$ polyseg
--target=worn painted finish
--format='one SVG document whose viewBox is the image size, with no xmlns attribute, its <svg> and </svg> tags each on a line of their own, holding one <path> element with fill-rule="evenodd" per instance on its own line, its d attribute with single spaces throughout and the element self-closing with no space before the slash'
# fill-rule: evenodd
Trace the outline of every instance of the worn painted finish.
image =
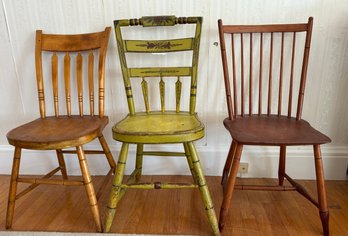
<svg viewBox="0 0 348 236">
<path fill-rule="evenodd" d="M 177 18 L 172 16 L 161 16 L 157 17 L 144 17 L 140 19 L 122 20 L 114 20 L 116 38 L 129 110 L 129 114 L 112 128 L 114 139 L 123 142 L 108 205 L 108 209 L 105 228 L 105 233 L 109 231 L 116 213 L 117 205 L 128 188 L 141 189 L 164 189 L 187 188 L 199 188 L 210 224 L 215 235 L 219 235 L 219 230 L 215 213 L 196 150 L 192 141 L 197 140 L 204 137 L 204 125 L 198 118 L 195 109 L 197 82 L 198 57 L 202 17 Z M 189 167 L 193 177 L 194 183 L 140 183 L 143 155 L 168 156 L 186 156 Z M 196 24 L 195 31 L 195 37 L 188 39 L 144 41 L 132 40 L 123 40 L 121 27 L 138 25 L 149 26 L 173 26 L 177 24 L 186 24 L 188 23 Z M 186 51 L 192 49 L 192 65 L 188 67 L 164 67 L 142 68 L 127 68 L 126 53 L 137 52 L 145 53 Z M 127 156 L 129 143 L 136 143 L 137 145 L 135 169 L 132 174 L 130 180 L 135 179 L 136 183 L 122 183 Z M 145 77 L 159 77 L 159 82 L 157 90 L 160 103 L 160 111 L 149 111 L 149 87 Z M 141 85 L 145 106 L 145 112 L 136 112 L 131 83 L 131 77 L 142 77 Z M 182 143 L 184 148 L 185 152 L 158 152 L 144 151 L 144 144 L 165 144 L 167 143 Z M 182 86 L 179 76 L 191 76 L 189 111 L 180 111 L 180 105 Z M 169 77 L 177 79 L 175 86 L 175 97 L 176 107 L 175 111 L 166 111 L 166 83 L 163 77 Z"/>
<path fill-rule="evenodd" d="M 128 71 L 130 77 L 158 77 L 162 76 L 166 77 L 185 76 L 192 76 L 192 68 L 188 67 L 162 67 L 158 68 L 156 67 L 153 67 L 149 68 L 129 68 Z"/>
<path fill-rule="evenodd" d="M 180 51 L 193 50 L 194 40 L 194 38 L 189 38 L 185 39 L 163 40 L 125 40 L 124 43 L 124 47 L 126 52 L 137 52 L 142 53 L 151 52 L 155 53 L 162 52 L 171 52 Z"/>
<path fill-rule="evenodd" d="M 199 50 L 202 24 L 202 17 L 175 18 L 171 16 L 167 17 L 148 17 L 139 19 L 123 20 L 115 20 L 114 22 L 116 38 L 122 72 L 127 98 L 129 111 L 132 116 L 136 111 L 132 93 L 131 81 L 130 77 L 143 77 L 182 76 L 191 76 L 190 109 L 190 113 L 194 115 L 196 103 L 197 75 Z M 177 24 L 195 24 L 196 26 L 194 38 L 169 40 L 153 40 L 149 41 L 129 40 L 123 40 L 121 27 L 140 25 L 142 25 L 144 21 L 145 26 L 153 25 L 151 26 L 173 26 Z M 192 62 L 192 66 L 189 68 L 178 67 L 180 68 L 169 68 L 165 67 L 159 68 L 130 68 L 127 66 L 126 53 L 134 52 L 153 53 L 181 51 L 185 51 L 188 50 L 193 50 Z M 162 100 L 162 111 L 164 111 L 164 95 L 161 96 Z M 161 79 L 160 84 L 162 94 L 163 94 L 163 82 Z"/>
<path fill-rule="evenodd" d="M 122 142 L 137 143 L 174 143 L 192 141 L 202 138 L 204 135 L 204 124 L 198 119 L 197 114 L 191 115 L 187 112 L 171 112 L 151 112 L 147 113 L 143 112 L 128 116 L 113 127 L 113 135 L 114 139 Z"/>
</svg>

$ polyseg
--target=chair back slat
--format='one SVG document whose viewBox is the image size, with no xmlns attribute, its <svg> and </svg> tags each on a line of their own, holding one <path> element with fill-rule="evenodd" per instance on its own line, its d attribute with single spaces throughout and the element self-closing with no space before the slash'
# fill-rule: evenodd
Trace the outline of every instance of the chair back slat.
<svg viewBox="0 0 348 236">
<path fill-rule="evenodd" d="M 42 34 L 42 50 L 46 51 L 67 52 L 65 51 L 74 52 L 83 51 L 97 49 L 101 47 L 101 42 L 105 41 L 104 34 L 98 33 L 93 33 L 89 34 L 69 35 Z"/>
<path fill-rule="evenodd" d="M 89 91 L 90 109 L 90 115 L 94 116 L 94 82 L 93 78 L 94 72 L 94 56 L 92 50 L 89 54 L 88 59 L 88 79 Z"/>
<path fill-rule="evenodd" d="M 60 116 L 59 105 L 59 92 L 58 90 L 60 82 L 64 84 L 66 109 L 66 114 L 71 117 L 72 111 L 71 96 L 76 94 L 78 101 L 77 105 L 80 116 L 84 116 L 83 101 L 83 88 L 84 80 L 89 89 L 89 93 L 90 110 L 89 114 L 94 116 L 94 85 L 96 80 L 98 81 L 99 101 L 99 115 L 101 118 L 104 114 L 104 95 L 105 61 L 107 44 L 111 28 L 107 27 L 104 31 L 90 34 L 68 35 L 43 34 L 41 30 L 36 31 L 36 46 L 35 57 L 40 113 L 42 119 L 46 117 L 45 95 L 44 86 L 43 64 L 46 64 L 43 58 L 47 54 L 52 54 L 51 59 L 51 73 L 47 77 L 51 77 L 53 94 L 53 109 L 56 117 Z M 99 54 L 98 76 L 94 76 L 94 51 Z M 60 77 L 59 68 L 59 57 L 64 58 L 64 72 Z M 88 59 L 87 75 L 84 79 L 83 63 L 85 55 Z M 77 65 L 73 68 L 77 73 L 71 73 L 71 57 L 76 58 L 73 63 Z M 71 90 L 71 83 L 76 83 L 77 90 L 75 94 Z"/>
<path fill-rule="evenodd" d="M 160 94 L 161 110 L 163 113 L 165 110 L 165 82 L 163 81 L 163 77 L 160 78 L 159 86 Z"/>
<path fill-rule="evenodd" d="M 58 98 L 58 57 L 55 51 L 52 56 L 52 61 L 51 59 L 52 67 L 52 84 L 53 90 L 54 106 L 55 116 L 58 117 L 59 115 Z"/>
<path fill-rule="evenodd" d="M 77 78 L 77 82 L 78 96 L 79 112 L 80 116 L 83 116 L 83 90 L 82 73 L 82 65 L 83 61 L 81 53 L 78 53 L 76 60 L 76 64 Z"/>
<path fill-rule="evenodd" d="M 182 51 L 193 50 L 194 40 L 194 38 L 185 38 L 185 39 L 163 40 L 125 40 L 124 43 L 125 52 L 134 52 L 143 53 L 147 52 L 150 53 L 171 52 Z"/>
<path fill-rule="evenodd" d="M 180 107 L 182 85 L 180 78 L 191 77 L 189 111 L 192 115 L 195 111 L 197 83 L 198 56 L 201 32 L 202 17 L 186 17 L 164 16 L 155 16 L 153 17 L 144 17 L 137 19 L 114 20 L 116 38 L 122 72 L 126 93 L 129 111 L 130 115 L 135 114 L 136 110 L 135 102 L 133 96 L 132 86 L 133 78 L 142 78 L 141 85 L 146 112 L 150 112 L 150 105 L 149 92 L 159 91 L 160 112 L 164 112 L 170 107 L 171 103 L 167 104 L 166 95 L 166 85 L 169 89 L 169 80 L 167 83 L 167 78 L 176 78 L 175 89 L 175 106 L 174 110 L 179 113 Z M 125 30 L 136 32 L 132 29 L 139 29 L 134 27 L 127 29 L 123 29 L 129 26 L 135 26 L 152 27 L 156 26 L 161 27 L 161 32 L 179 24 L 195 24 L 194 37 L 184 37 L 173 39 L 151 39 L 147 40 L 141 39 L 135 39 L 133 34 L 133 39 L 124 39 Z M 134 53 L 141 53 L 144 58 L 147 55 L 156 54 L 160 53 L 166 57 L 164 61 L 175 54 L 171 54 L 174 52 L 185 52 L 192 51 L 192 64 L 188 66 L 179 66 L 175 67 L 169 66 L 160 66 L 150 58 L 149 62 L 154 62 L 154 67 L 129 67 L 127 61 L 127 55 Z M 159 79 L 159 89 L 153 89 L 149 87 L 152 83 L 148 83 L 147 79 Z M 183 58 L 177 57 L 178 62 Z"/>
<path fill-rule="evenodd" d="M 235 32 L 242 33 L 258 33 L 285 32 L 300 32 L 307 31 L 308 29 L 308 24 L 306 23 L 304 24 L 284 24 L 264 25 L 224 25 L 223 27 L 224 33 L 237 33 Z"/>
<path fill-rule="evenodd" d="M 149 106 L 149 102 L 148 89 L 148 85 L 147 81 L 143 78 L 145 77 L 143 77 L 142 83 L 141 83 L 143 95 L 145 107 L 147 113 L 150 111 Z"/>
<path fill-rule="evenodd" d="M 64 81 L 65 89 L 66 103 L 67 115 L 70 116 L 71 116 L 71 98 L 70 81 L 70 57 L 69 52 L 66 52 L 64 59 Z"/>
<path fill-rule="evenodd" d="M 236 116 L 259 115 L 265 114 L 292 117 L 293 90 L 298 89 L 298 94 L 296 118 L 301 119 L 306 77 L 308 67 L 308 63 L 312 26 L 312 18 L 309 18 L 308 23 L 304 24 L 254 25 L 223 25 L 221 20 L 218 21 L 222 60 L 228 110 L 230 119 L 236 118 Z M 225 38 L 225 35 L 231 35 L 230 42 L 231 47 L 225 47 L 230 38 Z M 262 111 L 264 103 L 266 106 L 266 111 Z M 229 70 L 233 70 L 230 78 Z M 254 108 L 254 103 L 259 105 Z M 232 98 L 231 91 L 233 91 L 233 100 Z M 301 45 L 305 46 L 301 50 Z M 226 53 L 231 50 L 231 54 Z M 231 55 L 230 59 L 226 55 Z M 263 94 L 267 91 L 267 96 Z M 303 59 L 301 52 L 303 50 Z M 296 42 L 300 39 L 300 43 Z M 287 107 L 286 112 L 284 107 Z"/>
<path fill-rule="evenodd" d="M 190 67 L 152 67 L 150 68 L 129 68 L 128 71 L 128 75 L 131 77 L 137 77 L 141 78 L 146 77 L 162 77 L 160 76 L 167 77 L 188 76 L 192 76 L 192 68 Z"/>
<path fill-rule="evenodd" d="M 180 110 L 181 93 L 182 89 L 182 82 L 180 80 L 180 76 L 177 77 L 177 82 L 175 83 L 176 93 L 176 112 L 179 112 Z"/>
</svg>

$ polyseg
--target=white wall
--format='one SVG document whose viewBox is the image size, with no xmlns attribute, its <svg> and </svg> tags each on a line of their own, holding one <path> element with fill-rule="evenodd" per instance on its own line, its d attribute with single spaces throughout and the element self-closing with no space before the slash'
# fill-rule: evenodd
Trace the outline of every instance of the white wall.
<svg viewBox="0 0 348 236">
<path fill-rule="evenodd" d="M 220 175 L 231 140 L 227 131 L 223 128 L 222 121 L 226 115 L 226 109 L 219 47 L 213 45 L 218 42 L 217 19 L 222 18 L 226 24 L 249 24 L 306 22 L 309 16 L 314 16 L 314 26 L 303 118 L 331 138 L 333 142 L 322 147 L 326 175 L 327 179 L 346 179 L 346 171 L 348 160 L 348 97 L 348 82 L 348 1 L 342 0 L 331 1 L 319 0 L 304 1 L 296 0 L 273 1 L 269 0 L 260 1 L 226 0 L 217 1 L 201 0 L 186 1 L 182 0 L 171 1 L 155 0 L 130 1 L 118 0 L 65 0 L 61 1 L 49 0 L 2 0 L 0 6 L 0 164 L 0 174 L 10 174 L 13 148 L 7 143 L 6 134 L 10 129 L 38 117 L 38 111 L 34 61 L 35 30 L 40 29 L 48 33 L 80 33 L 103 30 L 105 26 L 111 26 L 114 19 L 133 18 L 149 15 L 204 16 L 200 58 L 197 110 L 201 118 L 206 123 L 206 137 L 196 143 L 207 175 Z M 127 108 L 115 42 L 115 36 L 111 34 L 107 56 L 106 111 L 110 118 L 110 124 L 105 130 L 105 135 L 116 159 L 120 146 L 111 137 L 111 125 L 121 119 L 127 112 Z M 246 147 L 241 161 L 250 162 L 248 176 L 263 177 L 276 177 L 278 148 Z M 314 169 L 311 147 L 297 147 L 288 150 L 287 171 L 296 178 L 314 178 Z M 55 165 L 56 160 L 53 152 L 40 153 L 36 151 L 23 151 L 22 173 L 42 173 Z M 145 160 L 146 174 L 163 174 L 163 170 L 170 174 L 188 174 L 185 161 L 175 158 L 149 157 Z M 102 174 L 107 167 L 102 157 L 89 158 L 92 174 Z M 68 170 L 74 174 L 79 173 L 76 158 L 67 158 Z M 131 149 L 130 164 L 134 161 L 134 149 Z M 162 150 L 166 148 L 173 149 L 177 147 L 154 147 Z M 98 143 L 94 142 L 86 147 L 93 147 Z M 127 172 L 132 168 L 129 164 Z"/>
</svg>

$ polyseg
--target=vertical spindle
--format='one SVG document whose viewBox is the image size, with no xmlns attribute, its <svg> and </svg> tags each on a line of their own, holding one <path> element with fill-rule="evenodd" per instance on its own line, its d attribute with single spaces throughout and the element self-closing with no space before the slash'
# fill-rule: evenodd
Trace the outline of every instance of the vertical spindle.
<svg viewBox="0 0 348 236">
<path fill-rule="evenodd" d="M 238 115 L 237 102 L 238 102 L 237 97 L 237 90 L 236 73 L 235 55 L 234 39 L 234 35 L 233 33 L 231 34 L 232 58 L 233 78 L 233 92 L 234 110 L 234 116 L 236 116 Z"/>
<path fill-rule="evenodd" d="M 176 89 L 176 112 L 179 112 L 180 110 L 180 104 L 181 96 L 182 84 L 180 80 L 180 76 L 178 76 L 176 84 L 175 83 Z"/>
<path fill-rule="evenodd" d="M 145 107 L 145 109 L 148 114 L 149 111 L 149 106 L 148 91 L 148 84 L 146 80 L 145 81 L 144 77 L 142 77 L 142 81 L 141 84 L 143 95 Z"/>
<path fill-rule="evenodd" d="M 272 71 L 273 53 L 273 32 L 271 32 L 270 49 L 270 58 L 269 75 L 269 79 L 268 96 L 268 102 L 267 115 L 270 115 L 271 113 L 271 108 L 272 90 Z"/>
<path fill-rule="evenodd" d="M 67 115 L 70 116 L 71 116 L 71 103 L 70 86 L 70 57 L 69 52 L 66 52 L 64 59 L 64 77 L 65 91 L 66 101 Z"/>
<path fill-rule="evenodd" d="M 260 38 L 260 63 L 259 80 L 259 100 L 258 115 L 260 116 L 262 112 L 262 67 L 263 51 L 263 34 L 261 31 Z"/>
<path fill-rule="evenodd" d="M 159 85 L 160 91 L 161 107 L 161 111 L 164 112 L 165 110 L 165 82 L 163 81 L 163 77 L 161 77 Z"/>
<path fill-rule="evenodd" d="M 88 58 L 88 78 L 89 90 L 90 108 L 90 115 L 93 116 L 94 114 L 94 79 L 94 56 L 92 51 L 90 51 Z"/>
<path fill-rule="evenodd" d="M 53 89 L 54 105 L 55 117 L 57 117 L 59 116 L 58 99 L 58 57 L 56 53 L 57 52 L 54 52 L 51 59 L 52 67 L 52 83 Z"/>
<path fill-rule="evenodd" d="M 241 33 L 241 116 L 244 116 L 244 55 L 243 38 L 243 33 Z"/>
<path fill-rule="evenodd" d="M 293 32 L 293 37 L 292 44 L 293 42 L 292 49 L 291 66 L 290 78 L 289 93 L 288 110 L 288 115 L 289 119 L 291 117 L 292 107 L 292 102 L 293 86 L 293 82 L 294 64 L 295 53 L 296 41 L 296 32 Z"/>
<path fill-rule="evenodd" d="M 282 115 L 281 114 L 282 98 L 282 93 L 283 75 L 283 68 L 284 46 L 284 32 L 282 32 L 281 41 L 281 50 L 280 67 L 279 83 L 278 104 L 278 116 Z"/>
<path fill-rule="evenodd" d="M 252 69 L 253 71 L 252 66 L 252 57 L 253 59 L 252 55 L 253 51 L 252 53 L 252 38 L 253 34 L 251 32 L 250 34 L 250 69 L 249 76 L 250 74 L 249 78 L 250 82 L 249 80 L 249 115 L 252 115 Z"/>
<path fill-rule="evenodd" d="M 83 116 L 83 93 L 82 76 L 82 57 L 81 53 L 78 53 L 77 58 L 76 67 L 77 65 L 77 82 L 78 94 L 79 112 L 80 116 Z"/>
</svg>

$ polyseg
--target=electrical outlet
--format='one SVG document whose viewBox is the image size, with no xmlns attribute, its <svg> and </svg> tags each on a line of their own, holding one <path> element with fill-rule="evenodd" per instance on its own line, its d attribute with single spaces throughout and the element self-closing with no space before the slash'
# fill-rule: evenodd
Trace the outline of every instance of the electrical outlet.
<svg viewBox="0 0 348 236">
<path fill-rule="evenodd" d="M 248 173 L 248 163 L 244 162 L 241 162 L 238 169 L 238 173 Z"/>
</svg>

